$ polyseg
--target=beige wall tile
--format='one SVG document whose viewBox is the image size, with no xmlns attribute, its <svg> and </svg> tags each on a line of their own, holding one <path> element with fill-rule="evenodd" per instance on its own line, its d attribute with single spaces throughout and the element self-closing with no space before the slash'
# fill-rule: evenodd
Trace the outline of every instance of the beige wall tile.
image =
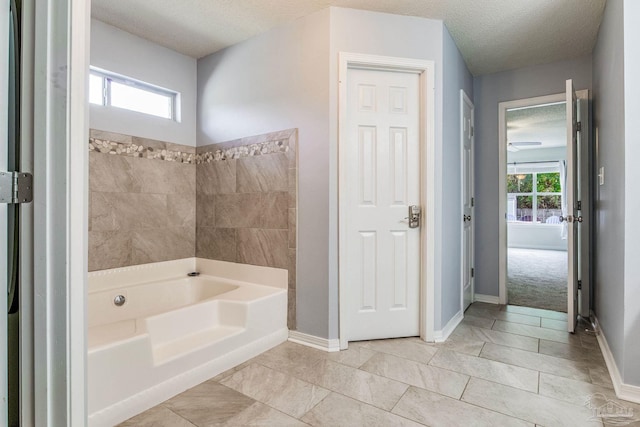
<svg viewBox="0 0 640 427">
<path fill-rule="evenodd" d="M 237 230 L 237 262 L 249 264 L 281 268 L 288 268 L 287 230 L 278 230 L 252 229 L 244 228 Z"/>
<path fill-rule="evenodd" d="M 89 253 L 88 256 L 88 267 L 89 271 L 94 271 L 131 265 L 132 263 L 132 241 L 130 232 L 126 231 L 90 231 L 88 238 Z"/>
<path fill-rule="evenodd" d="M 164 227 L 170 225 L 177 225 L 170 221 L 167 203 L 167 196 L 162 194 L 130 193 L 113 193 L 91 192 L 91 206 L 90 219 L 92 230 L 97 231 L 135 230 Z"/>
<path fill-rule="evenodd" d="M 296 289 L 296 284 L 297 256 L 296 249 L 288 249 L 288 286 L 289 290 Z"/>
<path fill-rule="evenodd" d="M 209 195 L 198 193 L 196 197 L 196 223 L 197 227 L 215 227 L 215 195 Z"/>
<path fill-rule="evenodd" d="M 288 169 L 288 189 L 290 197 L 289 198 L 289 208 L 297 208 L 297 169 Z"/>
<path fill-rule="evenodd" d="M 288 239 L 288 245 L 290 249 L 297 247 L 297 209 L 288 208 L 288 232 L 289 230 Z"/>
<path fill-rule="evenodd" d="M 223 261 L 236 262 L 236 230 L 230 228 L 198 227 L 196 233 L 196 257 Z"/>
<path fill-rule="evenodd" d="M 122 143 L 131 143 L 133 138 L 132 136 L 128 135 L 122 134 L 106 131 L 94 129 L 90 129 L 90 138 L 100 139 L 101 140 L 105 140 Z"/>
<path fill-rule="evenodd" d="M 241 158 L 237 160 L 237 191 L 241 193 L 258 192 L 288 191 L 288 179 L 287 175 L 288 167 L 288 161 L 285 153 L 281 153 Z"/>
<path fill-rule="evenodd" d="M 172 226 L 187 227 L 195 229 L 196 223 L 196 196 L 194 192 L 189 192 L 191 193 L 170 194 L 166 196 L 167 200 L 167 223 Z"/>
<path fill-rule="evenodd" d="M 194 193 L 196 185 L 196 165 L 150 159 L 141 159 L 125 157 L 131 165 L 131 169 L 139 187 L 139 192 L 169 194 L 175 194 Z"/>
<path fill-rule="evenodd" d="M 134 231 L 132 234 L 132 264 L 136 265 L 191 257 L 195 256 L 195 230 L 190 227 L 168 227 L 160 229 L 154 229 Z"/>
<path fill-rule="evenodd" d="M 261 216 L 262 220 L 260 227 L 270 229 L 288 229 L 289 220 L 288 203 L 288 192 L 270 192 L 262 194 L 263 212 Z"/>
<path fill-rule="evenodd" d="M 296 330 L 297 324 L 296 301 L 296 293 L 295 289 L 288 289 L 288 300 L 287 321 L 287 325 L 290 330 Z"/>
<path fill-rule="evenodd" d="M 123 156 L 105 154 L 94 152 L 89 152 L 89 183 L 90 191 L 111 192 L 139 192 L 139 185 L 135 180 L 129 159 Z"/>
<path fill-rule="evenodd" d="M 215 194 L 227 194 L 236 192 L 236 160 L 226 160 L 224 161 L 218 161 L 207 163 L 203 163 L 196 166 L 197 193 L 210 195 Z"/>
<path fill-rule="evenodd" d="M 215 222 L 216 227 L 227 228 L 259 228 L 262 226 L 265 210 L 264 199 L 262 194 L 258 193 L 251 193 L 249 194 L 220 194 L 215 196 L 216 211 Z"/>
</svg>

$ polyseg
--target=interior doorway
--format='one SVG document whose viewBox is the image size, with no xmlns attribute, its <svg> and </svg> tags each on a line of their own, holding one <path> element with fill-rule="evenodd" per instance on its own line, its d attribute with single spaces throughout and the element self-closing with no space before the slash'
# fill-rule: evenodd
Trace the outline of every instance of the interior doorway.
<svg viewBox="0 0 640 427">
<path fill-rule="evenodd" d="M 567 278 L 568 274 L 567 257 L 568 224 L 563 219 L 566 215 L 567 160 L 566 121 L 566 100 L 508 109 L 506 113 L 507 139 L 507 299 L 510 304 L 563 312 L 567 312 Z"/>
<path fill-rule="evenodd" d="M 565 93 L 499 103 L 499 188 L 500 196 L 499 260 L 499 303 L 504 304 L 516 304 L 567 312 L 567 331 L 574 332 L 577 316 L 588 317 L 590 308 L 589 231 L 590 210 L 589 177 L 590 153 L 589 144 L 589 90 L 575 92 L 572 80 L 567 80 Z M 565 287 L 560 280 L 566 276 Z M 508 291 L 509 282 L 513 290 Z"/>
</svg>

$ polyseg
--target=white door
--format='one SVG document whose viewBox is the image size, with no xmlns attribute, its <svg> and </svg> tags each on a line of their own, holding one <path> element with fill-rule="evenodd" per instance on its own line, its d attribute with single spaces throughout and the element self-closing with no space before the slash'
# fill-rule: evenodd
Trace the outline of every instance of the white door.
<svg viewBox="0 0 640 427">
<path fill-rule="evenodd" d="M 472 213 L 474 201 L 473 196 L 473 137 L 474 115 L 474 107 L 471 101 L 461 89 L 461 130 L 462 160 L 461 164 L 462 192 L 462 249 L 462 268 L 461 272 L 462 280 L 462 297 L 463 311 L 470 305 L 473 299 L 473 217 Z"/>
<path fill-rule="evenodd" d="M 346 192 L 341 209 L 345 209 L 345 242 L 341 248 L 346 252 L 340 267 L 345 273 L 348 303 L 346 332 L 349 341 L 419 335 L 420 228 L 422 217 L 417 228 L 410 228 L 408 218 L 410 205 L 420 206 L 420 172 L 419 75 L 414 73 L 367 69 L 349 68 L 347 74 L 346 122 L 344 129 L 346 147 L 340 160 L 344 162 L 345 182 L 341 183 L 341 190 Z"/>
<path fill-rule="evenodd" d="M 568 236 L 567 240 L 568 254 L 568 296 L 567 300 L 568 332 L 575 332 L 578 309 L 578 271 L 579 263 L 578 258 L 579 254 L 578 241 L 580 223 L 582 219 L 578 213 L 578 181 L 579 177 L 578 168 L 578 149 L 579 143 L 578 120 L 578 103 L 572 80 L 566 80 L 566 110 L 567 132 L 567 186 L 566 190 L 567 204 L 567 216 Z"/>
</svg>

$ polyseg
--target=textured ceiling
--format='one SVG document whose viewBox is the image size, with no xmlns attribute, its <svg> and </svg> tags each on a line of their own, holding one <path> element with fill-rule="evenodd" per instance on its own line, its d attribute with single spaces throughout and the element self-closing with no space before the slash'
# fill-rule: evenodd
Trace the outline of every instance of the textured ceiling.
<svg viewBox="0 0 640 427">
<path fill-rule="evenodd" d="M 134 34 L 195 58 L 200 58 L 282 24 L 330 6 L 336 6 L 431 18 L 444 20 L 473 74 L 478 75 L 582 56 L 590 53 L 594 45 L 606 0 L 270 0 L 92 0 L 92 14 L 95 18 Z"/>
<path fill-rule="evenodd" d="M 520 150 L 559 147 L 566 146 L 566 105 L 563 101 L 562 103 L 510 110 L 506 113 L 507 125 L 507 139 L 509 143 L 538 141 L 543 144 L 536 146 L 516 146 Z"/>
</svg>

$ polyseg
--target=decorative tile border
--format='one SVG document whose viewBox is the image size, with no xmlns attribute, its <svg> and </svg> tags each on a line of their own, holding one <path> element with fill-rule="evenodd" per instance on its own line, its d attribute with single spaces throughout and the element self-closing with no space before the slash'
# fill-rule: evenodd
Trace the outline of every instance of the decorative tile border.
<svg viewBox="0 0 640 427">
<path fill-rule="evenodd" d="M 141 145 L 134 143 L 125 143 L 94 138 L 89 138 L 89 150 L 99 152 L 125 156 L 179 162 L 179 163 L 196 164 L 196 154 L 177 150 L 171 150 L 164 148 L 157 148 Z"/>
<path fill-rule="evenodd" d="M 215 161 L 221 161 L 240 158 L 278 153 L 285 153 L 289 151 L 289 139 L 280 139 L 278 140 L 226 148 L 220 148 L 209 151 L 201 152 L 196 155 L 196 164 L 209 163 Z M 214 145 L 208 147 L 215 147 L 215 143 Z"/>
<path fill-rule="evenodd" d="M 243 139 L 245 145 L 231 146 L 224 146 L 227 144 L 214 144 L 204 147 L 199 147 L 196 155 L 195 148 L 181 145 L 149 140 L 138 138 L 122 141 L 122 137 L 127 136 L 111 133 L 102 133 L 101 137 L 91 136 L 89 140 L 89 151 L 94 152 L 132 157 L 176 162 L 190 164 L 198 164 L 271 154 L 280 153 L 288 153 L 290 149 L 289 138 L 282 138 L 280 134 L 274 134 L 273 137 L 281 137 L 272 140 L 248 143 Z"/>
</svg>

